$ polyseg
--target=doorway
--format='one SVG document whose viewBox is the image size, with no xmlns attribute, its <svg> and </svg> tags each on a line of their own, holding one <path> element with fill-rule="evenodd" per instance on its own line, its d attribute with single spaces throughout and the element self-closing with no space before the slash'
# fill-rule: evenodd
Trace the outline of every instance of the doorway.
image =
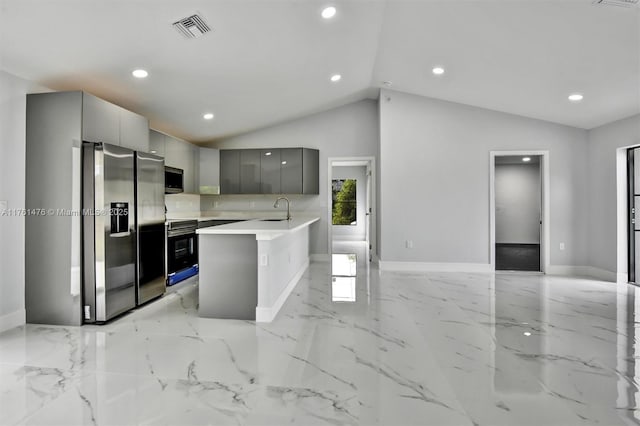
<svg viewBox="0 0 640 426">
<path fill-rule="evenodd" d="M 374 200 L 375 165 L 373 157 L 351 157 L 349 158 L 329 158 L 328 183 L 328 231 L 329 247 L 332 248 L 336 242 L 360 242 L 366 245 L 367 257 L 370 262 L 375 252 L 375 214 L 373 210 Z"/>
<path fill-rule="evenodd" d="M 640 148 L 635 147 L 627 149 L 627 215 L 628 243 L 627 248 L 628 278 L 628 282 L 636 284 L 640 281 L 640 215 L 636 214 L 637 209 L 640 208 Z"/>
<path fill-rule="evenodd" d="M 491 264 L 496 271 L 512 271 L 543 272 L 546 268 L 548 256 L 545 243 L 549 239 L 545 234 L 547 222 L 544 217 L 548 215 L 545 200 L 545 152 L 502 152 L 491 154 Z"/>
</svg>

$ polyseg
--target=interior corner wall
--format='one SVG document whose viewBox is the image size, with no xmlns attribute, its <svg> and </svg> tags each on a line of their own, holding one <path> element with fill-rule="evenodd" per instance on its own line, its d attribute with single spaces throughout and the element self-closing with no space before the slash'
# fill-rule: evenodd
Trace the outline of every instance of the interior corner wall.
<svg viewBox="0 0 640 426">
<path fill-rule="evenodd" d="M 593 129 L 588 132 L 588 161 L 589 171 L 588 182 L 590 195 L 588 209 L 588 226 L 590 239 L 588 246 L 588 261 L 590 266 L 614 273 L 627 273 L 626 259 L 618 263 L 617 254 L 617 199 L 616 195 L 617 183 L 616 152 L 619 148 L 640 145 L 640 114 Z"/>
<path fill-rule="evenodd" d="M 381 260 L 387 262 L 459 263 L 486 264 L 490 263 L 489 182 L 490 151 L 526 150 L 549 150 L 550 208 L 550 259 L 552 265 L 587 265 L 587 216 L 575 213 L 586 211 L 588 194 L 587 179 L 587 134 L 584 130 L 495 111 L 383 89 L 380 96 L 380 190 L 382 235 Z M 413 248 L 406 248 L 405 240 L 413 240 Z M 565 250 L 558 250 L 561 242 L 565 243 Z"/>
<path fill-rule="evenodd" d="M 0 70 L 0 201 L 6 201 L 8 209 L 21 209 L 25 208 L 26 134 L 26 94 L 50 90 Z M 25 217 L 21 215 L 0 216 L 0 288 L 0 331 L 25 323 Z"/>
<path fill-rule="evenodd" d="M 521 164 L 496 164 L 495 169 L 495 244 L 539 244 L 541 240 L 540 229 L 541 207 L 540 164 L 519 163 Z"/>
<path fill-rule="evenodd" d="M 292 213 L 302 212 L 319 216 L 321 220 L 310 227 L 310 254 L 328 254 L 328 181 L 329 157 L 363 157 L 367 156 L 377 158 L 379 135 L 379 129 L 377 101 L 367 99 L 256 131 L 225 139 L 209 145 L 214 148 L 223 149 L 301 147 L 319 149 L 319 169 L 320 195 L 296 195 L 290 196 Z M 222 210 L 273 211 L 274 195 L 217 195 L 214 202 L 210 201 L 208 206 L 203 206 L 203 211 Z"/>
</svg>

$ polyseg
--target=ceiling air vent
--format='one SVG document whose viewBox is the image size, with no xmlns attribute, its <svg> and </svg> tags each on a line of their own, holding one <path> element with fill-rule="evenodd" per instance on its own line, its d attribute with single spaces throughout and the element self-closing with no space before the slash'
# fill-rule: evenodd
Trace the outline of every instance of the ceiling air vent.
<svg viewBox="0 0 640 426">
<path fill-rule="evenodd" d="M 211 29 L 208 25 L 203 18 L 196 14 L 182 19 L 177 21 L 172 24 L 175 29 L 186 38 L 196 38 L 201 36 L 211 31 Z"/>
<path fill-rule="evenodd" d="M 637 5 L 639 1 L 640 0 L 594 0 L 593 4 L 598 5 L 607 5 L 630 8 Z"/>
</svg>

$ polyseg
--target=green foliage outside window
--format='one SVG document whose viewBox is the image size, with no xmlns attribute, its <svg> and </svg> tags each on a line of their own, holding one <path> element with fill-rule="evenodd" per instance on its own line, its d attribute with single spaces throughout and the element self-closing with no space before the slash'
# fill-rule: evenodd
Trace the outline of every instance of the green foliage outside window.
<svg viewBox="0 0 640 426">
<path fill-rule="evenodd" d="M 356 225 L 356 180 L 352 179 L 334 179 L 332 182 L 332 197 L 333 201 L 332 206 L 332 225 Z"/>
</svg>

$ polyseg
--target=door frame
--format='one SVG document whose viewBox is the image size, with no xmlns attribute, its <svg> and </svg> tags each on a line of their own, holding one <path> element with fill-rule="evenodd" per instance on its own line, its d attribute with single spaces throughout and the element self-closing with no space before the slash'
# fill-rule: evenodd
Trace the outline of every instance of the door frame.
<svg viewBox="0 0 640 426">
<path fill-rule="evenodd" d="M 365 232 L 368 237 L 367 244 L 371 246 L 370 253 L 373 259 L 376 259 L 377 247 L 376 243 L 377 239 L 376 185 L 376 161 L 374 156 L 354 156 L 350 157 L 328 157 L 327 168 L 327 180 L 326 184 L 327 192 L 327 208 L 326 213 L 328 233 L 327 232 L 329 254 L 331 254 L 332 246 L 332 166 L 347 166 L 351 165 L 358 166 L 365 166 L 370 173 L 370 192 L 365 191 L 365 196 L 369 198 L 365 201 L 365 205 L 369 204 L 371 211 L 368 222 L 368 228 Z"/>
<path fill-rule="evenodd" d="M 489 190 L 490 203 L 489 201 L 490 235 L 490 269 L 495 272 L 495 244 L 496 240 L 495 231 L 495 158 L 503 156 L 541 156 L 540 168 L 541 187 L 541 206 L 542 220 L 540 236 L 541 256 L 540 266 L 541 272 L 546 273 L 548 271 L 550 263 L 550 227 L 549 176 L 549 151 L 545 150 L 523 150 L 519 151 L 490 151 L 489 166 L 490 185 Z"/>
</svg>

